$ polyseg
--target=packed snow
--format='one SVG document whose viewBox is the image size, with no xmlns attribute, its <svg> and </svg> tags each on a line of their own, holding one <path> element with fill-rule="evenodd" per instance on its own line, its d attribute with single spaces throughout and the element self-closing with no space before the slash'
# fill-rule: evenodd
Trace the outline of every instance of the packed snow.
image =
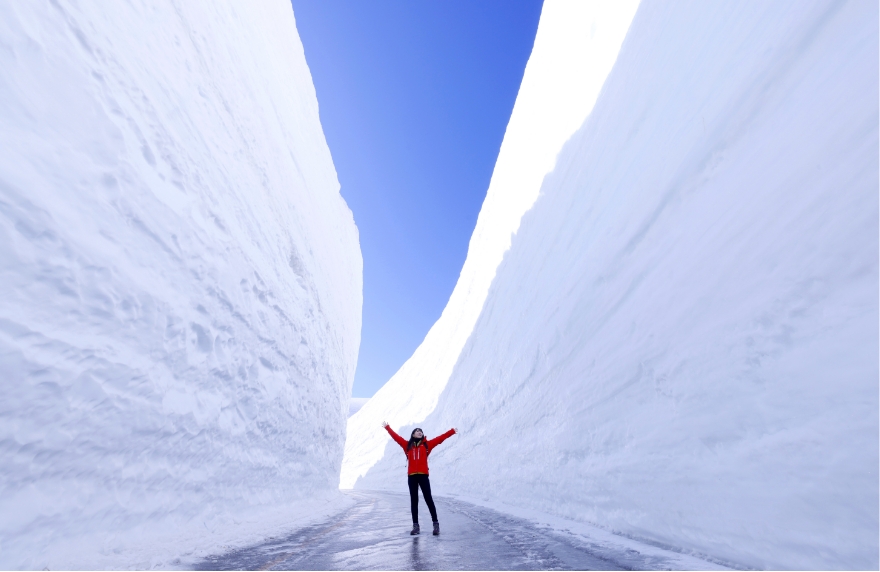
<svg viewBox="0 0 880 572">
<path fill-rule="evenodd" d="M 3 462 L 0 484 L 0 567 L 14 569 L 174 566 L 170 558 L 257 536 L 269 528 L 337 510 L 348 503 L 337 490 L 351 386 L 359 346 L 362 292 L 362 263 L 355 223 L 342 197 L 318 117 L 318 104 L 289 1 L 246 3 L 225 0 L 139 1 L 108 5 L 61 0 L 50 2 L 8 2 L 0 6 L 0 216 L 0 446 Z"/>
<path fill-rule="evenodd" d="M 341 483 L 361 489 L 403 488 L 404 460 L 378 424 L 385 417 L 401 433 L 418 424 L 432 437 L 453 425 L 461 431 L 430 456 L 434 494 L 454 494 L 598 525 L 616 533 L 740 567 L 814 569 L 876 569 L 878 565 L 878 43 L 878 3 L 818 0 L 791 2 L 651 2 L 640 5 L 616 61 L 587 120 L 564 147 L 531 210 L 524 215 L 474 324 L 449 318 L 461 288 L 471 288 L 467 267 L 482 261 L 477 232 L 508 240 L 511 226 L 478 227 L 460 281 L 444 315 L 402 370 L 350 421 Z M 479 220 L 490 221 L 505 197 L 491 198 L 491 188 Z M 461 350 L 437 333 L 441 328 L 468 338 Z M 493 185 L 507 167 L 499 155 Z M 504 143 L 515 135 L 513 117 Z M 539 39 L 549 23 L 542 17 Z"/>
</svg>

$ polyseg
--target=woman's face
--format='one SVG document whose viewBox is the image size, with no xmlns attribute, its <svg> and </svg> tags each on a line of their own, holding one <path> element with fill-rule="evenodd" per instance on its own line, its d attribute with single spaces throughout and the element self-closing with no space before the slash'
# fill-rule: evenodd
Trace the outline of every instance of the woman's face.
<svg viewBox="0 0 880 572">
<path fill-rule="evenodd" d="M 423 434 L 421 430 L 417 430 L 413 433 L 413 437 L 417 439 L 421 439 L 423 438 Z"/>
</svg>

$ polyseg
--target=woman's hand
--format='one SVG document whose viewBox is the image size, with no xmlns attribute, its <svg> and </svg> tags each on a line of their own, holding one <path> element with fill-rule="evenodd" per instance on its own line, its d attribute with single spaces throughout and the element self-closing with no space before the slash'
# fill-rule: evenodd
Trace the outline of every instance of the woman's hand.
<svg viewBox="0 0 880 572">
<path fill-rule="evenodd" d="M 388 423 L 385 421 L 382 422 L 382 427 L 385 428 L 389 427 L 388 426 Z"/>
<path fill-rule="evenodd" d="M 459 433 L 459 430 L 456 428 L 454 427 L 452 428 L 456 435 L 457 434 Z"/>
</svg>

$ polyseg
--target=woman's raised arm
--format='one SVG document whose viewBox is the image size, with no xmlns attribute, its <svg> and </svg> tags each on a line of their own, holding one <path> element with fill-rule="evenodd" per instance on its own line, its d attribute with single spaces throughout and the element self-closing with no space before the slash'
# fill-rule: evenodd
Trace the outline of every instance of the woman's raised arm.
<svg viewBox="0 0 880 572">
<path fill-rule="evenodd" d="M 387 422 L 383 421 L 382 425 L 393 439 L 405 450 L 408 443 L 407 440 L 404 439 L 393 430 Z"/>
<path fill-rule="evenodd" d="M 433 439 L 428 441 L 428 446 L 432 449 L 443 442 L 448 438 L 457 433 L 457 430 L 453 428 L 441 435 Z"/>
</svg>

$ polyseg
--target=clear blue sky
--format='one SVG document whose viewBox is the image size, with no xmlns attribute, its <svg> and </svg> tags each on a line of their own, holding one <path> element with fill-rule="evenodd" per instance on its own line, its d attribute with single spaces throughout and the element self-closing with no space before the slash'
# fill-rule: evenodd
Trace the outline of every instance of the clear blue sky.
<svg viewBox="0 0 880 572">
<path fill-rule="evenodd" d="M 408 359 L 443 311 L 459 275 L 535 36 L 542 0 L 292 0 L 297 26 L 317 91 L 321 120 L 341 184 L 341 192 L 353 212 L 359 231 L 364 263 L 364 296 L 362 341 L 352 395 L 370 398 Z"/>
</svg>

